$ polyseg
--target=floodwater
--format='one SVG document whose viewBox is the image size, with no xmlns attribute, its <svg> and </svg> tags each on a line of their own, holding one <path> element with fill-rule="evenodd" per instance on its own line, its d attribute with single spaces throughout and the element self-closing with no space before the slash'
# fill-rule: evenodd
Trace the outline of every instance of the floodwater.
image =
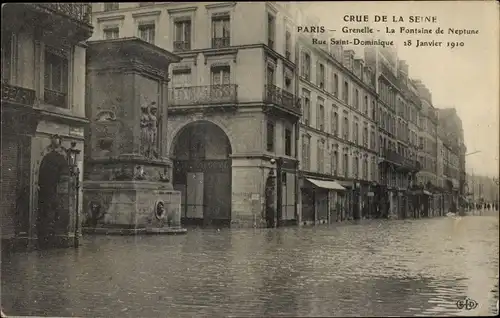
<svg viewBox="0 0 500 318">
<path fill-rule="evenodd" d="M 264 229 L 216 229 L 191 230 L 184 236 L 152 236 L 130 237 L 111 236 L 85 237 L 81 248 L 15 254 L 2 259 L 2 305 L 7 315 L 21 315 L 97 317 L 182 317 L 263 316 L 339 316 L 494 315 L 498 293 L 499 223 L 497 214 L 490 216 L 470 216 L 457 219 L 450 217 L 414 220 L 372 220 L 357 224 L 296 228 Z M 476 301 L 478 305 L 474 310 L 457 309 L 457 301 L 466 297 Z"/>
</svg>

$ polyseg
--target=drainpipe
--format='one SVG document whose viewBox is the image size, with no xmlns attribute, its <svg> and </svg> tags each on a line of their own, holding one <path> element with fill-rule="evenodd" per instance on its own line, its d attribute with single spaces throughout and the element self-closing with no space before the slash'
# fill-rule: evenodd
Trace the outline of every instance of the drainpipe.
<svg viewBox="0 0 500 318">
<path fill-rule="evenodd" d="M 295 217 L 297 225 L 301 225 L 301 215 L 299 215 L 298 206 L 300 191 L 300 186 L 299 181 L 300 183 L 299 170 L 299 159 L 298 155 L 299 149 L 300 127 L 300 117 L 295 124 L 295 158 L 296 162 L 295 169 Z M 297 44 L 298 41 L 295 41 L 295 61 L 294 88 L 295 92 L 294 97 L 298 107 L 301 106 L 298 99 L 299 93 L 299 70 L 298 66 L 300 54 L 299 47 Z"/>
</svg>

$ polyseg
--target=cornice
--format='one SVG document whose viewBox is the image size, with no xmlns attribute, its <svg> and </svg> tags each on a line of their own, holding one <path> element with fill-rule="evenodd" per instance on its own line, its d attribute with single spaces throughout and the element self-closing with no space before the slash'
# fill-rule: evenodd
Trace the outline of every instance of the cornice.
<svg viewBox="0 0 500 318">
<path fill-rule="evenodd" d="M 228 8 L 231 8 L 235 6 L 236 4 L 236 2 L 223 2 L 221 3 L 217 3 L 209 4 L 205 5 L 205 8 L 208 9 Z"/>
<path fill-rule="evenodd" d="M 180 13 L 191 12 L 196 11 L 198 7 L 194 6 L 190 7 L 174 8 L 167 9 L 167 11 L 169 14 L 176 13 Z"/>
<path fill-rule="evenodd" d="M 133 18 L 144 17 L 153 16 L 157 16 L 161 15 L 162 10 L 157 10 L 153 11 L 150 11 L 134 13 L 132 15 Z"/>
<path fill-rule="evenodd" d="M 204 58 L 204 64 L 206 65 L 210 57 L 221 56 L 228 55 L 233 57 L 233 62 L 236 63 L 237 59 L 237 55 L 239 50 L 236 48 L 228 47 L 228 48 L 212 50 L 203 52 Z"/>
<path fill-rule="evenodd" d="M 112 15 L 108 16 L 100 17 L 97 18 L 97 22 L 111 21 L 118 20 L 123 20 L 125 19 L 125 15 L 121 14 L 119 15 Z"/>
</svg>

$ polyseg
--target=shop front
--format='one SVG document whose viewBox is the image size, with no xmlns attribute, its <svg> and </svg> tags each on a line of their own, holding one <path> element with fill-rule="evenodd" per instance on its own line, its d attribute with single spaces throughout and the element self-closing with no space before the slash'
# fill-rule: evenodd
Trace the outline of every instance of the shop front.
<svg viewBox="0 0 500 318">
<path fill-rule="evenodd" d="M 300 181 L 302 216 L 302 225 L 315 224 L 329 224 L 336 221 L 342 221 L 347 217 L 344 209 L 346 200 L 343 196 L 346 189 L 337 181 L 333 179 L 322 178 L 315 176 L 303 176 Z"/>
</svg>

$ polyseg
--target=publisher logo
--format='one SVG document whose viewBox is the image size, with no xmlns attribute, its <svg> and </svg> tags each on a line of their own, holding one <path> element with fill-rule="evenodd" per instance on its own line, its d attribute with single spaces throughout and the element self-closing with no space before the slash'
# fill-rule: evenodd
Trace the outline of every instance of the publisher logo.
<svg viewBox="0 0 500 318">
<path fill-rule="evenodd" d="M 460 309 L 468 310 L 472 310 L 478 307 L 479 303 L 474 300 L 468 297 L 467 297 L 464 299 L 458 300 L 456 303 L 457 308 Z"/>
</svg>

